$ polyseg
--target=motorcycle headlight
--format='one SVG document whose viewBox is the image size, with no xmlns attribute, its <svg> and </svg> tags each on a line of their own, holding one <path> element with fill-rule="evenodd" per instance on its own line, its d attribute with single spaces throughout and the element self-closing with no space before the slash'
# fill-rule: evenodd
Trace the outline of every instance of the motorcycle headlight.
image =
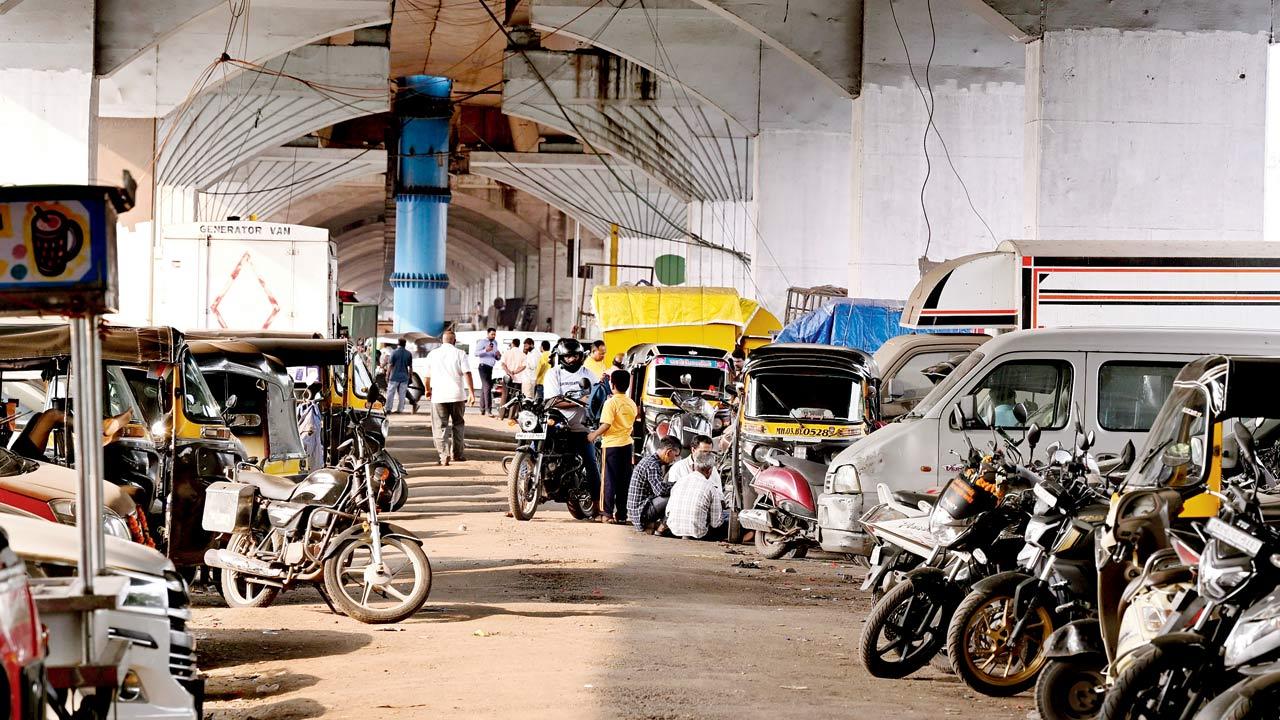
<svg viewBox="0 0 1280 720">
<path fill-rule="evenodd" d="M 1280 643 L 1280 593 L 1273 592 L 1242 615 L 1225 642 L 1225 661 L 1228 666 L 1237 666 L 1272 650 Z"/>
<path fill-rule="evenodd" d="M 1208 599 L 1218 601 L 1226 598 L 1250 578 L 1253 572 L 1248 558 L 1244 556 L 1234 557 L 1223 557 L 1223 546 L 1216 540 L 1210 540 L 1202 554 L 1198 578 L 1199 592 Z"/>
<path fill-rule="evenodd" d="M 523 410 L 517 414 L 517 424 L 521 431 L 526 432 L 532 431 L 537 428 L 538 420 L 537 416 L 533 411 Z"/>
<path fill-rule="evenodd" d="M 976 517 L 964 519 L 957 519 L 953 517 L 940 504 L 935 506 L 930 515 L 929 528 L 935 539 L 942 547 L 949 547 L 957 541 L 973 523 Z"/>
<path fill-rule="evenodd" d="M 62 524 L 71 525 L 76 525 L 76 508 L 74 499 L 66 498 L 59 498 L 48 502 L 48 506 L 58 522 Z M 105 510 L 103 514 L 103 527 L 105 534 L 128 540 L 133 539 L 127 524 L 119 515 L 110 510 Z"/>
<path fill-rule="evenodd" d="M 831 486 L 833 493 L 840 494 L 856 494 L 861 492 L 860 481 L 855 467 L 851 464 L 845 464 L 836 468 L 833 474 Z"/>
<path fill-rule="evenodd" d="M 383 417 L 380 422 L 379 427 L 383 438 L 385 439 L 389 438 L 391 426 L 388 418 Z"/>
</svg>

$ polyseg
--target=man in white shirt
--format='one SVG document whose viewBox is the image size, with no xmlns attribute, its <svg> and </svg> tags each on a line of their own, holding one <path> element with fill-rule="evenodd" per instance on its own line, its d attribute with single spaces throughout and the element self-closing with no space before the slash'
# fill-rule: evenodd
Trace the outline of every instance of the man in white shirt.
<svg viewBox="0 0 1280 720">
<path fill-rule="evenodd" d="M 709 450 L 700 450 L 691 455 L 693 472 L 674 485 L 665 509 L 667 527 L 674 536 L 687 539 L 705 539 L 711 533 L 725 525 L 725 510 L 721 483 L 712 480 L 711 476 L 715 471 L 715 454 Z"/>
<path fill-rule="evenodd" d="M 690 455 L 673 464 L 668 476 L 668 482 L 678 483 L 685 478 L 699 473 L 695 466 L 695 456 L 701 452 L 714 453 L 713 439 L 704 435 L 698 435 L 694 440 L 690 448 Z M 722 481 L 713 463 L 710 479 L 717 484 Z"/>
<path fill-rule="evenodd" d="M 580 343 L 576 339 L 566 338 L 557 343 L 556 351 L 559 362 L 548 369 L 543 381 L 544 398 L 548 399 L 563 396 L 576 398 L 586 403 L 592 388 L 599 379 L 584 366 L 585 353 Z M 594 443 L 589 438 L 589 429 L 586 424 L 588 412 L 584 406 L 569 400 L 565 400 L 555 405 L 565 416 L 568 431 L 573 437 L 572 445 L 582 459 L 587 473 L 587 479 L 597 511 L 599 507 L 600 478 Z M 585 390 L 583 386 L 583 380 L 587 381 Z"/>
<path fill-rule="evenodd" d="M 434 411 L 433 420 L 433 438 L 439 457 L 439 464 L 448 465 L 451 460 L 465 461 L 464 431 L 465 423 L 464 417 L 466 405 L 475 403 L 473 383 L 467 353 L 455 347 L 456 336 L 452 330 L 446 330 L 442 336 L 442 345 L 428 353 L 424 378 L 424 397 L 432 402 Z M 451 440 L 446 441 L 446 428 L 450 431 Z"/>
<path fill-rule="evenodd" d="M 523 395 L 527 398 L 533 398 L 535 392 L 538 366 L 541 359 L 540 353 L 536 350 L 534 342 L 531 338 L 526 338 L 523 343 L 524 363 L 524 369 L 519 378 Z"/>
</svg>

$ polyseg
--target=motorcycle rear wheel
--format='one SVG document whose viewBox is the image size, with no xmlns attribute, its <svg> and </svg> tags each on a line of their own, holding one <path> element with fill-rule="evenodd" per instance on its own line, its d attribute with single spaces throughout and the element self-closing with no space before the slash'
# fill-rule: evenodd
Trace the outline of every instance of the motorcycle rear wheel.
<svg viewBox="0 0 1280 720">
<path fill-rule="evenodd" d="M 539 490 L 533 477 L 535 468 L 535 458 L 528 452 L 522 451 L 516 453 L 509 466 L 508 477 L 508 493 L 509 509 L 513 517 L 520 521 L 527 521 L 533 518 L 538 508 Z"/>
<path fill-rule="evenodd" d="M 862 665 L 875 677 L 897 679 L 905 677 L 928 665 L 943 647 L 946 635 L 945 623 L 949 615 L 945 597 L 937 586 L 919 586 L 908 576 L 888 591 L 873 608 L 860 637 L 859 648 Z"/>
<path fill-rule="evenodd" d="M 399 622 L 415 614 L 425 602 L 431 589 L 432 575 L 429 560 L 419 544 L 402 537 L 382 537 L 381 550 L 391 581 L 378 587 L 364 578 L 365 570 L 372 562 L 372 541 L 368 536 L 349 538 L 325 561 L 323 574 L 325 588 L 336 606 L 345 614 L 360 622 L 375 624 Z M 387 604 L 376 604 L 384 599 Z M 405 575 L 407 569 L 412 575 Z"/>
<path fill-rule="evenodd" d="M 1036 684 L 1035 699 L 1042 720 L 1092 720 L 1097 718 L 1102 704 L 1103 693 L 1096 692 L 1096 688 L 1105 685 L 1105 679 L 1101 671 L 1101 661 L 1090 662 L 1086 659 L 1072 658 L 1051 659 L 1043 669 Z"/>
<path fill-rule="evenodd" d="M 261 608 L 270 606 L 277 597 L 281 589 L 274 586 L 253 582 L 248 575 L 232 570 L 223 568 L 220 573 L 220 588 L 222 596 L 229 608 Z M 246 532 L 237 532 L 232 535 L 226 546 L 232 552 L 249 555 L 257 545 L 253 538 Z"/>
</svg>

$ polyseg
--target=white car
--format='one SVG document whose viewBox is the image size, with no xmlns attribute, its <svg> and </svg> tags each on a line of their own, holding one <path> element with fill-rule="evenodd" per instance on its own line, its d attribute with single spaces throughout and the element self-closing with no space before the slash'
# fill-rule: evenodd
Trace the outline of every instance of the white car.
<svg viewBox="0 0 1280 720">
<path fill-rule="evenodd" d="M 116 609 L 96 611 L 97 627 L 110 638 L 128 641 L 128 671 L 122 681 L 110 717 L 125 720 L 199 720 L 205 684 L 198 674 L 194 638 L 185 628 L 190 618 L 188 589 L 171 562 L 156 550 L 120 538 L 105 536 L 106 575 L 127 579 L 128 589 Z M 7 533 L 11 549 L 23 560 L 34 580 L 32 590 L 38 598 L 42 592 L 58 592 L 71 583 L 79 552 L 79 534 L 75 527 L 0 511 L 0 527 Z M 76 664 L 81 654 L 80 640 L 67 615 L 41 612 L 41 620 L 49 628 L 49 654 L 45 667 Z"/>
</svg>

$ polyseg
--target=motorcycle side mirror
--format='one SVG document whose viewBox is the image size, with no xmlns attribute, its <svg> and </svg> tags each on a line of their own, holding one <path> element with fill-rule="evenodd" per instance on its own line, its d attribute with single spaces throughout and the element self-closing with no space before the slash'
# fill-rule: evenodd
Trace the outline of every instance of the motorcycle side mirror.
<svg viewBox="0 0 1280 720">
<path fill-rule="evenodd" d="M 1133 441 L 1129 440 L 1122 449 L 1119 461 L 1115 470 L 1128 470 L 1132 465 L 1136 456 L 1136 451 Z"/>
<path fill-rule="evenodd" d="M 952 430 L 963 430 L 965 425 L 965 416 L 959 405 L 953 407 L 949 416 L 949 425 Z"/>
<path fill-rule="evenodd" d="M 1026 438 L 1030 450 L 1034 450 L 1035 447 L 1041 439 L 1042 432 L 1040 427 L 1033 423 L 1028 428 L 1026 432 Z"/>
<path fill-rule="evenodd" d="M 1055 440 L 1049 444 L 1049 445 L 1046 449 L 1046 454 L 1051 457 L 1058 452 L 1061 448 L 1061 442 Z"/>
<path fill-rule="evenodd" d="M 683 386 L 687 387 L 691 387 L 692 383 L 692 375 L 689 373 L 685 373 L 680 376 L 680 382 Z"/>
<path fill-rule="evenodd" d="M 1025 427 L 1029 418 L 1029 412 L 1027 406 L 1022 402 L 1017 402 L 1012 409 L 1014 417 L 1020 425 Z"/>
<path fill-rule="evenodd" d="M 1087 451 L 1094 446 L 1096 440 L 1094 431 L 1092 430 L 1085 434 L 1080 444 L 1080 449 L 1082 452 Z"/>
<path fill-rule="evenodd" d="M 977 398 L 975 395 L 966 395 L 960 399 L 953 413 L 953 419 L 958 420 L 955 425 L 955 429 L 966 429 L 972 426 L 974 422 L 978 419 Z M 954 412 L 958 411 L 958 417 Z"/>
<path fill-rule="evenodd" d="M 262 416 L 255 414 L 243 413 L 245 414 L 232 414 L 227 416 L 227 421 L 228 427 L 233 429 L 258 428 L 262 426 Z"/>
<path fill-rule="evenodd" d="M 580 381 L 580 388 L 584 391 L 589 391 L 592 385 L 590 380 L 586 378 L 582 378 Z"/>
<path fill-rule="evenodd" d="M 223 405 L 224 414 L 228 413 L 235 407 L 238 402 L 238 396 L 235 394 L 231 394 L 226 399 Z"/>
<path fill-rule="evenodd" d="M 383 399 L 377 385 L 373 385 L 368 388 L 366 396 L 367 402 L 371 405 L 382 400 Z"/>
<path fill-rule="evenodd" d="M 1237 442 L 1240 457 L 1251 464 L 1255 463 L 1256 459 L 1256 449 L 1252 432 L 1246 427 L 1244 423 L 1236 422 L 1233 433 Z"/>
</svg>

